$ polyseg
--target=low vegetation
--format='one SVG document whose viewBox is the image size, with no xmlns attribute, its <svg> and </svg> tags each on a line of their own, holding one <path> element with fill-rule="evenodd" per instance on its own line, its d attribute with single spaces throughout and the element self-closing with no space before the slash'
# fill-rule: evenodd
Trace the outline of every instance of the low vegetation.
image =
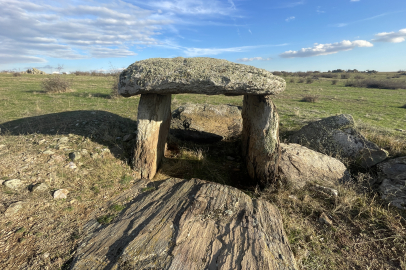
<svg viewBox="0 0 406 270">
<path fill-rule="evenodd" d="M 309 96 L 304 96 L 302 99 L 303 102 L 309 102 L 314 103 L 318 100 L 318 96 L 312 95 L 307 95 Z"/>
<path fill-rule="evenodd" d="M 372 88 L 385 89 L 406 89 L 406 81 L 392 80 L 383 80 L 369 79 L 365 79 L 363 80 L 355 80 L 347 81 L 345 85 L 347 87 Z"/>
<path fill-rule="evenodd" d="M 127 192 L 136 178 L 128 163 L 130 145 L 122 142 L 123 136 L 133 133 L 136 126 L 138 97 L 112 99 L 112 85 L 116 83 L 114 76 L 99 76 L 90 74 L 74 74 L 62 75 L 76 92 L 46 91 L 42 88 L 41 80 L 57 76 L 22 74 L 17 78 L 11 73 L 0 73 L 0 103 L 3 109 L 0 115 L 0 181 L 18 178 L 25 182 L 22 190 L 12 190 L 0 185 L 0 213 L 4 213 L 9 205 L 17 201 L 29 202 L 22 210 L 10 217 L 3 217 L 0 221 L 0 269 L 67 269 L 83 236 L 83 225 L 92 217 L 102 224 L 113 223 L 133 197 Z M 337 184 L 338 198 L 315 190 L 309 185 L 297 191 L 284 182 L 261 191 L 249 182 L 239 149 L 239 141 L 205 145 L 188 142 L 176 143 L 166 151 L 164 161 L 153 181 L 161 181 L 169 177 L 198 178 L 235 186 L 251 196 L 268 200 L 278 207 L 283 218 L 285 230 L 299 266 L 304 269 L 406 269 L 406 213 L 390 206 L 381 199 L 372 186 L 376 171 L 352 171 L 355 181 L 345 184 Z M 282 141 L 287 141 L 288 136 L 309 122 L 329 116 L 344 113 L 352 114 L 362 135 L 389 151 L 391 157 L 406 155 L 406 133 L 401 131 L 406 126 L 405 109 L 406 91 L 398 88 L 375 89 L 365 86 L 351 87 L 336 83 L 340 72 L 303 72 L 299 74 L 280 72 L 287 82 L 287 90 L 273 98 L 281 119 L 280 137 Z M 172 109 L 189 102 L 198 103 L 242 105 L 242 97 L 214 96 L 179 94 L 172 97 Z M 368 80 L 403 83 L 406 77 L 392 78 L 396 73 L 365 73 L 361 75 Z M 65 187 L 69 190 L 68 199 L 53 200 L 52 191 Z M 73 151 L 82 152 L 82 157 L 74 162 L 77 168 L 71 168 L 68 154 Z M 49 190 L 42 192 L 33 192 L 28 187 L 44 182 Z M 322 212 L 333 220 L 333 226 L 322 224 L 317 220 Z M 307 79 L 320 78 L 309 85 L 303 84 Z M 156 187 L 148 186 L 140 192 L 150 192 Z M 313 101 L 301 102 L 307 96 L 317 98 Z M 61 143 L 63 137 L 69 138 L 66 144 Z M 54 152 L 50 156 L 46 151 Z"/>
<path fill-rule="evenodd" d="M 52 75 L 42 81 L 42 88 L 44 92 L 49 93 L 64 93 L 72 90 L 71 87 L 71 81 L 59 75 Z"/>
</svg>

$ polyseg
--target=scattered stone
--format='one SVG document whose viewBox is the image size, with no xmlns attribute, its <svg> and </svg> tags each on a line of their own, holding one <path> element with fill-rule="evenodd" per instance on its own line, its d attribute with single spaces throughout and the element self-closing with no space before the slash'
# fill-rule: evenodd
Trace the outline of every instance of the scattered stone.
<svg viewBox="0 0 406 270">
<path fill-rule="evenodd" d="M 48 190 L 48 186 L 44 183 L 39 183 L 35 185 L 32 188 L 32 192 L 44 192 Z"/>
<path fill-rule="evenodd" d="M 346 114 L 341 115 L 328 117 L 319 121 L 313 122 L 305 126 L 297 132 L 290 138 L 291 142 L 300 144 L 322 153 L 345 158 L 349 158 L 355 161 L 364 168 L 370 167 L 382 161 L 388 157 L 388 152 L 385 150 L 380 148 L 375 144 L 369 141 L 356 130 L 353 116 Z"/>
<path fill-rule="evenodd" d="M 169 94 L 190 93 L 214 95 L 274 95 L 283 91 L 286 86 L 285 80 L 273 75 L 269 71 L 251 66 L 233 63 L 225 60 L 204 57 L 188 58 L 176 57 L 178 58 L 153 58 L 136 62 L 121 72 L 119 79 L 118 93 L 126 97 L 141 94 L 160 94 L 165 95 Z"/>
<path fill-rule="evenodd" d="M 382 182 L 379 187 L 379 189 L 382 198 L 398 208 L 406 210 L 406 156 L 403 157 L 395 158 L 377 165 L 379 172 L 379 178 Z"/>
<path fill-rule="evenodd" d="M 336 197 L 338 196 L 338 191 L 335 189 L 322 186 L 316 184 L 316 185 L 312 186 L 316 189 L 333 196 Z"/>
<path fill-rule="evenodd" d="M 107 265 L 112 269 L 175 269 L 179 270 L 200 269 L 237 269 L 236 262 L 243 269 L 258 269 L 293 270 L 298 269 L 287 237 L 284 231 L 281 215 L 275 206 L 266 201 L 251 198 L 238 189 L 216 183 L 204 181 L 198 179 L 186 180 L 172 178 L 162 183 L 157 189 L 147 192 L 139 192 L 147 181 L 140 180 L 131 190 L 134 197 L 124 213 L 106 227 L 91 221 L 83 229 L 85 237 L 74 257 L 71 267 L 72 270 L 83 269 L 104 269 Z"/>
<path fill-rule="evenodd" d="M 78 152 L 72 152 L 70 153 L 69 154 L 69 159 L 73 160 L 71 161 L 79 160 L 81 158 L 81 154 Z"/>
<path fill-rule="evenodd" d="M 69 142 L 69 138 L 65 136 L 66 137 L 61 137 L 58 141 L 59 144 L 65 144 Z"/>
<path fill-rule="evenodd" d="M 287 144 L 281 143 L 281 158 L 279 164 L 279 171 L 284 178 L 296 188 L 303 188 L 307 182 L 312 182 L 316 180 L 326 184 L 334 184 L 340 181 L 344 181 L 349 180 L 350 176 L 344 164 L 337 159 L 312 150 L 298 144 Z"/>
<path fill-rule="evenodd" d="M 22 209 L 24 205 L 24 202 L 20 201 L 18 202 L 12 203 L 7 209 L 5 213 L 6 218 L 7 217 L 11 217 L 12 216 Z"/>
<path fill-rule="evenodd" d="M 2 184 L 9 188 L 15 190 L 17 190 L 21 189 L 23 184 L 21 180 L 19 179 L 13 179 L 9 180 L 4 181 L 4 183 Z"/>
<path fill-rule="evenodd" d="M 320 216 L 319 218 L 319 222 L 323 224 L 326 224 L 332 226 L 333 224 L 332 220 L 323 212 Z"/>
<path fill-rule="evenodd" d="M 70 162 L 64 167 L 72 169 L 76 169 L 77 167 L 75 163 L 71 162 Z"/>
<path fill-rule="evenodd" d="M 211 143 L 223 140 L 233 140 L 239 137 L 242 131 L 242 119 L 239 107 L 230 105 L 218 105 L 196 104 L 187 104 L 178 108 L 172 112 L 172 117 L 171 121 L 170 134 L 180 140 L 191 140 L 195 142 L 207 143 Z"/>
<path fill-rule="evenodd" d="M 67 189 L 58 189 L 60 190 L 55 191 L 53 195 L 54 199 L 66 199 L 69 192 Z"/>
<path fill-rule="evenodd" d="M 38 141 L 38 145 L 41 145 L 47 141 L 44 139 L 42 139 Z"/>
<path fill-rule="evenodd" d="M 6 145 L 2 144 L 0 146 L 0 150 L 4 149 L 5 147 L 6 149 Z"/>
<path fill-rule="evenodd" d="M 82 149 L 80 153 L 85 156 L 86 155 L 88 155 L 89 154 L 87 150 L 88 149 Z"/>
<path fill-rule="evenodd" d="M 297 196 L 293 195 L 290 195 L 287 197 L 293 200 L 297 200 L 298 199 Z"/>
<path fill-rule="evenodd" d="M 5 181 L 6 180 L 1 180 L 0 178 L 0 185 L 2 185 Z"/>
<path fill-rule="evenodd" d="M 99 154 L 97 153 L 92 153 L 91 155 L 92 159 L 94 159 L 99 158 Z"/>
<path fill-rule="evenodd" d="M 42 153 L 48 155 L 53 155 L 54 153 L 54 152 L 50 150 L 47 150 Z"/>
</svg>

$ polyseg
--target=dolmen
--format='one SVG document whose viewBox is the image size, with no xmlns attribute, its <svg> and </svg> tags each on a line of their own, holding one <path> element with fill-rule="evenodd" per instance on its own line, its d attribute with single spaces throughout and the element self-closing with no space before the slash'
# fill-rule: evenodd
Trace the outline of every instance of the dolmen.
<svg viewBox="0 0 406 270">
<path fill-rule="evenodd" d="M 152 179 L 163 157 L 171 120 L 171 95 L 184 93 L 214 95 L 225 95 L 230 96 L 243 95 L 243 111 L 242 152 L 250 177 L 259 181 L 264 185 L 274 180 L 277 174 L 278 162 L 280 154 L 279 129 L 279 117 L 271 97 L 284 91 L 286 84 L 284 80 L 263 69 L 218 59 L 202 57 L 190 58 L 176 57 L 178 58 L 153 58 L 136 62 L 121 72 L 118 85 L 119 93 L 125 97 L 141 94 L 138 110 L 138 127 L 134 149 L 133 164 L 134 170 L 138 172 L 140 178 Z"/>
</svg>

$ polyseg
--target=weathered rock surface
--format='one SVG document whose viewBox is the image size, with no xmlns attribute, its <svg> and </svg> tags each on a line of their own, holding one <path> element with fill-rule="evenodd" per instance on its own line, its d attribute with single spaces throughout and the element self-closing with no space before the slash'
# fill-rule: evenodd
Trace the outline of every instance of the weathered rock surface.
<svg viewBox="0 0 406 270">
<path fill-rule="evenodd" d="M 242 127 L 242 122 L 241 111 L 237 106 L 227 105 L 187 104 L 178 108 L 172 112 L 172 117 L 170 130 L 170 134 L 179 139 L 184 140 L 191 140 L 195 142 L 206 142 L 208 143 L 223 140 L 232 140 L 237 138 L 241 135 Z"/>
<path fill-rule="evenodd" d="M 171 115 L 170 107 L 171 105 L 171 95 L 143 94 L 140 99 L 138 110 L 138 127 L 135 142 L 135 146 L 133 158 L 133 164 L 134 170 L 138 171 L 140 178 L 145 178 L 152 179 L 156 173 L 158 167 L 164 155 L 166 141 L 169 131 Z"/>
<path fill-rule="evenodd" d="M 4 185 L 9 188 L 14 190 L 18 190 L 22 188 L 23 186 L 23 184 L 21 180 L 19 179 L 10 179 L 12 180 L 7 180 L 3 182 L 3 186 Z"/>
<path fill-rule="evenodd" d="M 332 116 L 309 124 L 305 126 L 291 137 L 290 141 L 294 143 L 300 144 L 322 153 L 329 155 L 337 156 L 345 158 L 350 158 L 358 162 L 363 167 L 370 167 L 382 161 L 388 157 L 388 152 L 380 148 L 375 144 L 369 141 L 358 132 L 356 131 L 353 116 L 346 114 L 336 116 Z"/>
<path fill-rule="evenodd" d="M 279 171 L 286 179 L 289 182 L 296 188 L 302 188 L 308 182 L 317 181 L 323 184 L 334 184 L 341 180 L 346 180 L 349 178 L 349 174 L 344 164 L 335 158 L 317 152 L 297 144 L 287 144 L 281 143 L 281 157 L 279 165 Z"/>
<path fill-rule="evenodd" d="M 67 189 L 57 189 L 59 190 L 55 191 L 53 195 L 54 199 L 66 199 L 69 192 Z"/>
<path fill-rule="evenodd" d="M 378 164 L 377 166 L 380 171 L 379 175 L 382 182 L 379 187 L 379 190 L 383 199 L 386 200 L 395 206 L 402 209 L 406 209 L 406 157 L 400 157 Z"/>
<path fill-rule="evenodd" d="M 89 225 L 93 230 L 80 245 L 70 269 L 168 269 L 176 270 L 216 269 L 298 269 L 283 228 L 281 217 L 276 207 L 265 201 L 253 199 L 237 189 L 219 184 L 195 179 L 190 180 L 170 179 L 161 184 L 154 192 L 143 192 L 141 179 L 134 189 L 135 196 L 124 212 L 111 224 L 105 227 L 97 226 L 94 222 Z"/>
<path fill-rule="evenodd" d="M 5 216 L 7 217 L 11 217 L 12 216 L 22 209 L 24 205 L 24 202 L 20 201 L 13 203 L 9 206 L 5 212 Z"/>
<path fill-rule="evenodd" d="M 283 91 L 286 86 L 285 80 L 274 75 L 266 70 L 246 65 L 233 63 L 226 60 L 202 57 L 190 58 L 176 57 L 178 58 L 153 58 L 136 62 L 121 72 L 119 80 L 119 94 L 126 96 L 130 96 L 140 94 L 167 94 L 192 93 L 214 95 L 224 94 L 227 95 L 274 95 Z"/>
<path fill-rule="evenodd" d="M 278 170 L 278 164 L 280 156 L 279 131 L 279 116 L 276 110 L 276 108 L 269 96 L 260 96 L 244 95 L 243 110 L 242 114 L 243 120 L 242 145 L 242 153 L 245 159 L 250 177 L 258 180 L 264 185 L 271 183 L 276 179 Z"/>
<path fill-rule="evenodd" d="M 34 68 L 30 69 L 27 69 L 26 73 L 31 74 L 46 74 L 46 73 L 38 69 Z"/>
</svg>

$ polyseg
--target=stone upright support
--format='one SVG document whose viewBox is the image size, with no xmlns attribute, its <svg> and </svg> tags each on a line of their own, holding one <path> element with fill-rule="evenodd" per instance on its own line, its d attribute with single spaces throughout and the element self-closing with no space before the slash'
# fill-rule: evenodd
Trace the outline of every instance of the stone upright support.
<svg viewBox="0 0 406 270">
<path fill-rule="evenodd" d="M 242 114 L 243 120 L 242 145 L 242 153 L 245 158 L 246 163 L 250 177 L 259 181 L 262 186 L 272 183 L 278 174 L 278 166 L 280 155 L 279 128 L 279 117 L 275 106 L 269 96 L 251 95 L 244 95 L 243 108 Z"/>
<path fill-rule="evenodd" d="M 142 94 L 139 102 L 138 113 L 138 126 L 135 146 L 133 160 L 133 168 L 140 173 L 140 177 L 143 178 L 152 179 L 156 173 L 158 167 L 164 155 L 165 145 L 170 126 L 171 114 L 171 95 L 147 94 Z"/>
</svg>

